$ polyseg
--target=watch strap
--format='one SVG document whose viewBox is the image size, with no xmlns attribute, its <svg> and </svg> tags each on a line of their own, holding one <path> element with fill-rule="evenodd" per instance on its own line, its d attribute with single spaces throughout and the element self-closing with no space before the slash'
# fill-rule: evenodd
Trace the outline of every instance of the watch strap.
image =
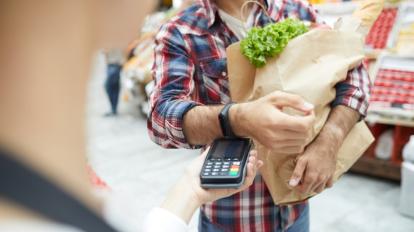
<svg viewBox="0 0 414 232">
<path fill-rule="evenodd" d="M 233 130 L 230 123 L 230 118 L 229 111 L 231 107 L 234 103 L 227 103 L 222 109 L 219 114 L 219 120 L 222 133 L 224 137 L 229 137 L 234 138 L 232 137 L 237 137 L 233 131 Z"/>
</svg>

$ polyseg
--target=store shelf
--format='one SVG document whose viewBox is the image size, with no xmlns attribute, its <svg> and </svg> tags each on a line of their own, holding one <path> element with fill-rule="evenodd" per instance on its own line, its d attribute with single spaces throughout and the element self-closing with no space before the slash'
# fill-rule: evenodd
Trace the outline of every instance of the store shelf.
<svg viewBox="0 0 414 232">
<path fill-rule="evenodd" d="M 366 121 L 370 123 L 377 123 L 389 125 L 394 125 L 410 127 L 414 127 L 414 121 L 412 120 L 397 118 L 390 118 L 382 116 L 376 115 L 369 115 L 366 117 Z"/>
<path fill-rule="evenodd" d="M 387 179 L 395 181 L 401 181 L 401 165 L 396 163 L 391 162 L 363 156 L 351 167 L 350 172 L 355 173 L 378 177 Z"/>
</svg>

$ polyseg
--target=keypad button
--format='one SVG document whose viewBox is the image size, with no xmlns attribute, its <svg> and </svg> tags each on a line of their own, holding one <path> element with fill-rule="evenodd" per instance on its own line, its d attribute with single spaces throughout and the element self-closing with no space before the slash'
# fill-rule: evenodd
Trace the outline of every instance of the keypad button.
<svg viewBox="0 0 414 232">
<path fill-rule="evenodd" d="M 216 165 L 221 165 L 223 163 L 221 162 L 215 162 Z"/>
<path fill-rule="evenodd" d="M 206 165 L 205 168 L 208 169 L 213 167 L 210 165 Z"/>
<path fill-rule="evenodd" d="M 218 172 L 212 172 L 211 175 L 213 176 L 217 176 L 218 174 Z"/>
<path fill-rule="evenodd" d="M 237 176 L 238 172 L 239 171 L 230 171 L 229 174 L 231 176 Z"/>
<path fill-rule="evenodd" d="M 240 162 L 234 162 L 231 164 L 236 165 L 240 165 Z"/>
<path fill-rule="evenodd" d="M 227 158 L 224 160 L 229 161 L 233 160 L 231 159 L 233 158 Z"/>
<path fill-rule="evenodd" d="M 227 162 L 223 162 L 223 165 L 230 165 L 230 162 L 226 161 Z"/>
<path fill-rule="evenodd" d="M 230 170 L 228 168 L 224 168 L 222 169 L 221 170 L 221 171 L 225 171 L 226 172 Z"/>
<path fill-rule="evenodd" d="M 206 169 L 203 171 L 207 172 L 211 172 L 211 169 Z"/>
<path fill-rule="evenodd" d="M 228 172 L 220 172 L 220 176 L 227 176 L 228 174 Z"/>
<path fill-rule="evenodd" d="M 212 165 L 214 163 L 210 161 L 206 161 L 208 162 L 205 164 L 210 165 Z"/>
<path fill-rule="evenodd" d="M 220 171 L 218 170 L 220 169 L 214 169 L 211 171 L 216 172 Z"/>
<path fill-rule="evenodd" d="M 239 161 L 239 159 L 238 158 L 234 158 L 231 160 L 235 161 Z"/>
<path fill-rule="evenodd" d="M 228 165 L 224 165 L 221 167 L 225 168 L 229 168 L 230 166 Z"/>
<path fill-rule="evenodd" d="M 211 174 L 209 172 L 205 172 L 204 171 L 203 176 L 209 176 Z"/>
</svg>

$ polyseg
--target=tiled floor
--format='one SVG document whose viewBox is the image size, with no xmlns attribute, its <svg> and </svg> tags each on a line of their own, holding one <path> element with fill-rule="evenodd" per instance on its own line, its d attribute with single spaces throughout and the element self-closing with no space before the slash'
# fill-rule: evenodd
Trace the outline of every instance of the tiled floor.
<svg viewBox="0 0 414 232">
<path fill-rule="evenodd" d="M 165 150 L 152 143 L 147 136 L 146 123 L 143 118 L 130 116 L 123 112 L 119 117 L 109 118 L 102 117 L 103 113 L 109 108 L 102 87 L 103 80 L 102 71 L 97 71 L 91 83 L 90 102 L 88 107 L 89 137 L 89 152 L 90 162 L 96 171 L 111 187 L 115 191 L 119 192 L 132 199 L 131 205 L 141 208 L 135 217 L 141 221 L 149 209 L 161 203 L 169 188 L 180 175 L 183 169 L 198 152 L 186 150 Z M 398 203 L 400 190 L 398 184 L 356 175 L 347 174 L 334 187 L 311 200 L 311 232 L 414 232 L 414 220 L 401 216 L 398 212 Z M 192 231 L 196 231 L 196 215 L 192 222 Z M 125 112 L 125 108 L 121 104 L 121 111 Z"/>
</svg>

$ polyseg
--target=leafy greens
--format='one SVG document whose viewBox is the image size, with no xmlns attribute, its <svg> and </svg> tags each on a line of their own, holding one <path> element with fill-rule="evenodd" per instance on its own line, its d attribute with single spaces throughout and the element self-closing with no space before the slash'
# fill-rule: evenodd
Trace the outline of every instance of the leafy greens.
<svg viewBox="0 0 414 232">
<path fill-rule="evenodd" d="M 255 27 L 250 30 L 247 35 L 246 38 L 241 41 L 241 48 L 242 54 L 246 56 L 254 66 L 258 67 L 263 67 L 266 63 L 266 58 L 273 57 L 280 54 L 287 45 L 290 40 L 298 36 L 307 32 L 308 30 L 307 26 L 302 22 L 296 19 L 284 19 L 286 20 L 273 24 L 269 24 L 262 28 Z"/>
</svg>

